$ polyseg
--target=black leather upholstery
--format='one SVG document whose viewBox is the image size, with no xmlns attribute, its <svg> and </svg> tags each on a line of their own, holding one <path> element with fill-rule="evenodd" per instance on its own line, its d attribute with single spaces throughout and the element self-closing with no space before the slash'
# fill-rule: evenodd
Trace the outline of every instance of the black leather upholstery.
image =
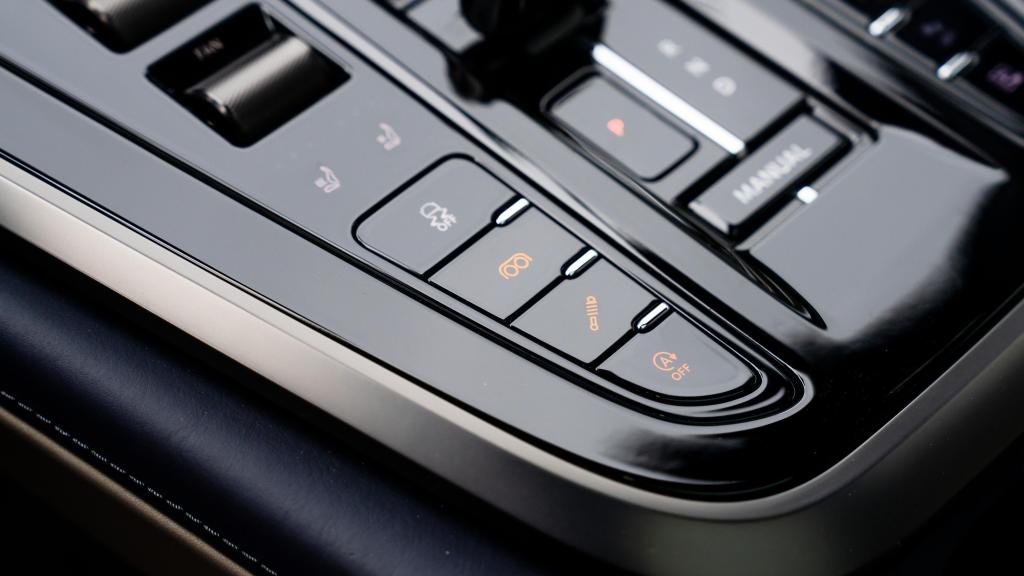
<svg viewBox="0 0 1024 576">
<path fill-rule="evenodd" d="M 67 519 L 64 515 L 51 507 L 48 502 L 38 497 L 20 484 L 8 478 L 0 470 L 0 507 L 4 512 L 0 524 L 0 533 L 4 534 L 3 555 L 5 566 L 31 566 L 34 574 L 103 574 L 107 576 L 134 576 L 139 573 L 101 544 L 91 533 Z"/>
<path fill-rule="evenodd" d="M 394 472 L 376 456 L 384 451 L 360 440 L 355 446 L 320 432 L 234 381 L 239 375 L 181 350 L 185 340 L 153 319 L 140 326 L 144 314 L 5 232 L 0 235 L 0 403 L 231 557 L 254 574 L 539 574 L 604 571 L 495 512 L 463 503 L 466 497 L 434 489 Z M 412 475 L 434 485 L 425 472 Z"/>
</svg>

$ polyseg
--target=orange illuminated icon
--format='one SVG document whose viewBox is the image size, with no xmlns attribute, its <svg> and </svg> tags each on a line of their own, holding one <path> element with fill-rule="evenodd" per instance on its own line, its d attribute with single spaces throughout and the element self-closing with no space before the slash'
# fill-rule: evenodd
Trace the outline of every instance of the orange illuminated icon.
<svg viewBox="0 0 1024 576">
<path fill-rule="evenodd" d="M 532 262 L 533 258 L 523 252 L 519 252 L 514 254 L 499 265 L 498 270 L 501 277 L 507 280 L 517 277 L 521 271 L 528 268 Z"/>
<path fill-rule="evenodd" d="M 678 358 L 676 354 L 669 352 L 658 352 L 653 355 L 652 360 L 655 367 L 660 371 L 669 373 L 671 378 L 675 381 L 682 381 L 684 377 L 690 373 L 691 369 L 689 365 L 685 363 L 677 365 Z"/>
<path fill-rule="evenodd" d="M 599 307 L 597 298 L 593 296 L 587 296 L 585 301 L 586 314 L 588 318 L 589 331 L 594 332 L 599 332 L 600 328 L 598 320 L 599 316 Z"/>
<path fill-rule="evenodd" d="M 623 137 L 625 133 L 625 122 L 620 118 L 615 117 L 608 121 L 606 125 L 607 129 L 613 134 L 618 137 Z"/>
<path fill-rule="evenodd" d="M 683 364 L 671 373 L 671 378 L 676 381 L 681 381 L 686 375 L 690 373 L 690 368 L 688 364 Z"/>
<path fill-rule="evenodd" d="M 673 370 L 677 357 L 674 353 L 666 352 L 658 352 L 653 357 L 653 362 L 656 368 L 662 371 L 669 372 Z"/>
</svg>

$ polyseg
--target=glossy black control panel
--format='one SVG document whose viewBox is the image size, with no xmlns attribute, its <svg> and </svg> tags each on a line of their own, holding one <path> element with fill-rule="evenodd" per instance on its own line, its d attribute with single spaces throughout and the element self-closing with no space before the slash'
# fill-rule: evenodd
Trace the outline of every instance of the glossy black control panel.
<svg viewBox="0 0 1024 576">
<path fill-rule="evenodd" d="M 490 226 L 501 208 L 518 201 L 511 189 L 481 168 L 463 159 L 451 159 L 434 168 L 411 185 L 396 198 L 389 201 L 357 227 L 356 234 L 362 243 L 417 274 L 424 274 Z"/>
<path fill-rule="evenodd" d="M 916 4 L 883 34 L 874 34 L 891 6 L 788 3 L 759 8 L 734 0 L 729 10 L 655 0 L 568 3 L 550 19 L 533 13 L 493 16 L 482 5 L 467 19 L 462 1 L 215 1 L 199 6 L 116 55 L 51 2 L 33 2 L 19 17 L 32 21 L 32 35 L 0 23 L 5 95 L 26 112 L 0 141 L 4 157 L 50 175 L 81 197 L 211 268 L 336 339 L 496 424 L 607 475 L 661 491 L 721 499 L 778 490 L 819 473 L 872 434 L 955 360 L 1015 297 L 1024 272 L 991 255 L 1021 248 L 1019 168 L 1006 160 L 1017 149 L 1001 129 L 944 105 L 944 91 L 928 92 L 896 73 L 876 81 L 840 58 L 870 61 L 876 43 L 901 42 L 918 49 L 932 75 L 961 53 L 978 55 L 953 78 L 936 80 L 940 87 L 965 81 L 1014 108 L 1014 44 L 984 25 L 943 32 L 948 13 Z M 71 143 L 96 130 L 190 183 L 187 203 L 156 186 L 130 195 L 87 166 L 66 167 L 18 136 L 30 118 L 62 131 Z M 245 218 L 255 218 L 309 247 L 317 266 L 303 267 L 271 249 L 251 254 L 240 232 Z M 197 237 L 188 223 L 214 211 L 171 219 L 169 210 L 201 205 L 218 205 L 217 235 Z M 48 49 L 58 36 L 70 45 L 65 52 Z M 230 246 L 247 256 L 215 259 Z"/>
<path fill-rule="evenodd" d="M 785 36 L 766 33 L 772 26 L 817 29 L 808 46 L 856 54 L 819 15 L 829 7 L 786 3 L 777 22 L 744 7 L 680 6 L 665 2 L 610 2 L 597 25 L 581 26 L 538 56 L 519 44 L 485 34 L 465 18 L 458 1 L 424 0 L 392 13 L 436 51 L 436 56 L 418 55 L 395 42 L 387 47 L 474 118 L 549 172 L 590 215 L 617 232 L 689 296 L 721 311 L 723 319 L 780 343 L 779 355 L 795 359 L 789 366 L 819 385 L 804 415 L 847 414 L 849 430 L 861 426 L 864 414 L 846 404 L 852 400 L 874 412 L 911 389 L 930 359 L 955 357 L 957 343 L 994 310 L 980 302 L 1006 301 L 1021 283 L 1020 271 L 1003 268 L 983 254 L 982 246 L 1019 245 L 1022 239 L 996 214 L 1020 201 L 1013 166 L 989 159 L 983 148 L 998 157 L 1008 151 L 996 127 L 967 146 L 941 127 L 957 114 L 935 121 L 901 105 L 897 86 L 887 102 L 882 82 L 828 60 L 793 66 L 794 54 L 806 58 Z M 731 346 L 727 331 L 695 331 L 671 315 L 597 358 L 598 373 L 632 391 L 670 406 L 713 404 L 709 412 L 727 414 L 732 402 L 747 414 L 758 413 L 765 382 Z M 585 362 L 598 353 L 559 321 L 560 309 L 588 289 L 563 279 L 563 288 L 511 318 L 569 357 Z M 863 58 L 889 35 L 873 36 L 865 28 L 890 7 L 881 4 L 848 10 L 846 16 L 864 27 Z M 916 87 L 915 97 L 943 110 L 941 88 L 931 96 Z M 630 314 L 636 305 L 628 295 L 616 297 Z M 980 129 L 976 120 L 966 120 L 964 135 Z M 679 384 L 688 381 L 698 392 L 691 397 Z M 691 363 L 676 350 L 684 349 L 701 363 Z M 960 81 L 933 77 L 939 87 Z M 920 33 L 935 36 L 934 23 Z M 957 42 L 970 42 L 966 30 Z"/>
<path fill-rule="evenodd" d="M 930 73 L 950 91 L 963 91 L 971 97 L 978 97 L 992 109 L 986 115 L 997 122 L 1008 113 L 1015 119 L 1019 135 L 1019 121 L 1024 113 L 1024 35 L 1009 22 L 1008 18 L 986 2 L 973 2 L 961 0 L 917 0 L 909 2 L 838 0 L 834 2 L 816 2 L 811 4 L 844 25 L 856 29 L 880 49 L 888 51 L 894 59 L 911 70 Z"/>
</svg>

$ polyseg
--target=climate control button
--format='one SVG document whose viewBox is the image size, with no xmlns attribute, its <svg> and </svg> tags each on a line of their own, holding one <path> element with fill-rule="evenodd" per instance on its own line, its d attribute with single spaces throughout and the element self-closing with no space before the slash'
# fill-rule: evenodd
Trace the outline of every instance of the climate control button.
<svg viewBox="0 0 1024 576">
<path fill-rule="evenodd" d="M 493 216 L 501 206 L 514 198 L 511 189 L 482 169 L 469 161 L 456 159 L 447 161 L 427 174 L 375 213 L 358 227 L 356 234 L 360 242 L 381 253 L 413 272 L 423 274 L 489 225 Z"/>
<path fill-rule="evenodd" d="M 564 265 L 585 247 L 582 243 L 536 209 L 530 208 L 505 227 L 496 228 L 474 244 L 434 276 L 431 281 L 500 319 L 505 320 L 559 278 Z"/>
<path fill-rule="evenodd" d="M 629 387 L 665 400 L 691 400 L 719 396 L 740 390 L 753 381 L 753 373 L 733 355 L 711 340 L 693 325 L 678 315 L 672 315 L 664 320 L 649 333 L 637 335 L 599 366 L 599 370 Z"/>
<path fill-rule="evenodd" d="M 614 86 L 606 79 L 595 77 L 578 86 L 553 106 L 551 114 L 570 131 L 613 161 L 621 164 L 629 171 L 644 180 L 655 180 L 678 164 L 696 148 L 694 141 L 655 113 Z"/>
<path fill-rule="evenodd" d="M 564 281 L 514 322 L 514 326 L 556 349 L 586 364 L 594 361 L 614 344 L 630 332 L 633 320 L 654 300 L 653 296 L 606 261 L 599 261 L 578 277 Z"/>
</svg>

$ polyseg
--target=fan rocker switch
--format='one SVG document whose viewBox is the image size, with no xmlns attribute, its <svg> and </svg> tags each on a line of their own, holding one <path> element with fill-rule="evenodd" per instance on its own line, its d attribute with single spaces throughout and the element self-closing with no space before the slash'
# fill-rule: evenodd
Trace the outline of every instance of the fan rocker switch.
<svg viewBox="0 0 1024 576">
<path fill-rule="evenodd" d="M 211 0 L 51 0 L 54 5 L 110 49 L 116 52 L 126 52 L 143 43 L 177 22 Z"/>
<path fill-rule="evenodd" d="M 234 145 L 242 147 L 254 144 L 345 82 L 349 77 L 339 66 L 322 55 L 303 40 L 291 34 L 255 5 L 243 10 L 188 43 L 150 67 L 148 74 L 150 79 Z"/>
</svg>

